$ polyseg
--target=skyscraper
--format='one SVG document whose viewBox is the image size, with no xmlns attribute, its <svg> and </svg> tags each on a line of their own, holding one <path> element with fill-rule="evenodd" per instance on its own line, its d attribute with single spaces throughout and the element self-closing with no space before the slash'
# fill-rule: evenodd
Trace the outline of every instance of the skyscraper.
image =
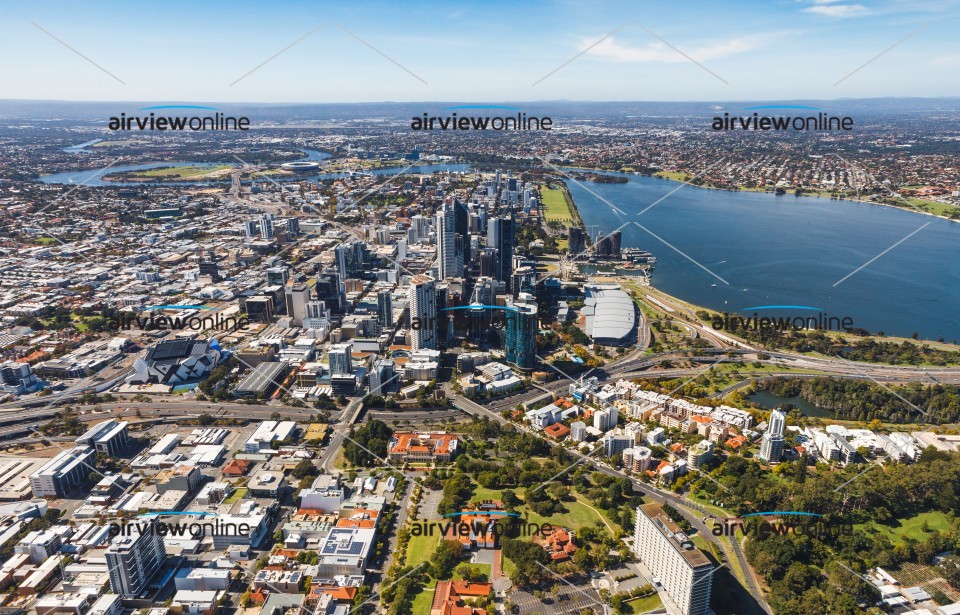
<svg viewBox="0 0 960 615">
<path fill-rule="evenodd" d="M 166 555 L 162 538 L 154 520 L 147 523 L 143 531 L 133 528 L 130 536 L 122 535 L 115 538 L 104 554 L 106 561 L 112 592 L 125 598 L 134 598 L 144 590 L 153 576 L 161 567 Z"/>
<path fill-rule="evenodd" d="M 505 311 L 505 349 L 506 361 L 522 369 L 532 369 L 537 365 L 536 348 L 536 336 L 538 328 L 538 307 L 536 303 L 530 301 L 513 303 L 512 308 Z"/>
<path fill-rule="evenodd" d="M 332 344 L 328 353 L 328 359 L 331 376 L 346 375 L 352 374 L 352 344 Z"/>
<path fill-rule="evenodd" d="M 378 320 L 382 328 L 394 327 L 394 323 L 392 307 L 392 296 L 390 290 L 380 290 L 377 295 L 378 307 Z"/>
<path fill-rule="evenodd" d="M 708 609 L 712 585 L 713 564 L 689 539 L 657 502 L 638 506 L 635 523 L 634 550 L 639 560 L 649 568 L 652 574 L 659 578 L 666 592 L 676 605 L 680 613 L 687 615 L 705 615 Z"/>
<path fill-rule="evenodd" d="M 332 271 L 327 271 L 318 275 L 315 287 L 318 299 L 322 300 L 329 309 L 335 313 L 342 313 L 344 310 L 344 296 L 341 283 L 338 274 Z"/>
<path fill-rule="evenodd" d="M 783 446 L 783 435 L 785 428 L 786 414 L 780 410 L 774 410 L 771 414 L 768 427 L 762 438 L 760 453 L 760 457 L 769 463 L 774 464 L 778 463 L 782 460 Z"/>
<path fill-rule="evenodd" d="M 295 326 L 301 326 L 303 319 L 307 317 L 307 310 L 306 305 L 310 300 L 310 295 L 309 288 L 306 284 L 302 284 L 289 285 L 285 287 L 285 294 L 287 315 L 291 317 Z"/>
<path fill-rule="evenodd" d="M 437 212 L 435 229 L 437 234 L 438 258 L 440 267 L 439 274 L 441 280 L 453 277 L 462 277 L 464 272 L 462 246 L 458 246 L 456 227 L 457 225 L 456 206 L 449 201 Z"/>
<path fill-rule="evenodd" d="M 480 265 L 480 275 L 493 278 L 496 278 L 498 266 L 498 254 L 495 248 L 488 247 L 481 250 L 479 259 Z"/>
<path fill-rule="evenodd" d="M 411 328 L 411 345 L 413 350 L 426 349 L 437 349 L 437 313 L 435 280 L 425 275 L 417 275 L 411 281 L 408 292 L 410 324 Z"/>
<path fill-rule="evenodd" d="M 513 218 L 509 214 L 505 217 L 492 218 L 489 222 L 487 246 L 498 250 L 497 256 L 496 279 L 505 282 L 508 291 L 511 283 L 515 234 Z"/>
<path fill-rule="evenodd" d="M 338 271 L 342 280 L 352 277 L 362 271 L 364 266 L 364 260 L 365 244 L 359 240 L 354 242 L 341 244 L 335 248 L 335 257 Z"/>
<path fill-rule="evenodd" d="M 568 229 L 568 255 L 576 255 L 582 253 L 585 248 L 585 240 L 583 230 L 577 226 L 573 226 Z"/>
<path fill-rule="evenodd" d="M 370 372 L 370 394 L 382 396 L 387 394 L 397 388 L 398 380 L 395 376 L 394 365 L 394 360 L 380 359 L 375 361 Z"/>
<path fill-rule="evenodd" d="M 261 217 L 260 220 L 260 235 L 261 239 L 267 240 L 271 239 L 275 236 L 274 225 L 272 216 L 268 214 Z"/>
</svg>

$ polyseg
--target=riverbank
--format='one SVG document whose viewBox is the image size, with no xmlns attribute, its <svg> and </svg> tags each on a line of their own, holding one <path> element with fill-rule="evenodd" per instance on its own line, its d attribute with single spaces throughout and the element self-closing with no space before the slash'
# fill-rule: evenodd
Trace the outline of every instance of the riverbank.
<svg viewBox="0 0 960 615">
<path fill-rule="evenodd" d="M 881 206 L 938 218 L 952 222 L 960 222 L 960 207 L 934 201 L 912 197 L 925 205 L 945 211 L 957 211 L 957 217 L 950 217 L 946 215 L 934 212 L 916 209 L 917 204 L 900 205 L 847 196 L 838 196 L 829 191 L 821 190 L 803 189 L 800 195 L 786 190 L 783 195 L 775 195 L 775 189 L 764 187 L 753 188 L 741 186 L 723 187 L 704 184 L 693 184 L 688 181 L 693 178 L 689 173 L 682 171 L 661 171 L 651 174 L 647 174 L 634 171 L 618 171 L 593 167 L 570 167 L 570 169 L 577 169 L 596 172 L 653 177 L 683 184 L 687 184 L 693 187 L 729 192 L 750 192 L 770 194 L 776 196 L 815 197 L 838 201 L 843 201 Z M 909 201 L 909 197 L 898 197 L 904 200 Z"/>
<path fill-rule="evenodd" d="M 829 191 L 801 189 L 801 194 L 785 190 L 784 194 L 778 195 L 774 191 L 765 187 L 752 188 L 740 186 L 725 187 L 702 184 L 689 184 L 690 173 L 678 171 L 661 171 L 651 175 L 651 176 L 700 188 L 733 192 L 754 192 L 770 194 L 777 196 L 811 197 L 824 198 L 836 201 L 843 201 L 888 207 L 910 212 L 940 218 L 952 222 L 960 222 L 960 207 L 923 199 L 916 199 L 944 211 L 956 211 L 959 217 L 951 217 L 938 213 L 916 209 L 913 203 L 909 206 L 875 201 L 862 198 L 852 198 L 848 196 L 838 196 Z M 907 201 L 907 197 L 898 197 Z M 635 172 L 636 175 L 644 175 Z M 607 171 L 613 173 L 617 171 Z"/>
</svg>

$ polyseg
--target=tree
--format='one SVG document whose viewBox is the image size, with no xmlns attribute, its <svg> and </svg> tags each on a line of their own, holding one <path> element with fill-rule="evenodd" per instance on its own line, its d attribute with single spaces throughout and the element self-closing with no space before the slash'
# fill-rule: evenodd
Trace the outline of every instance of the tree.
<svg viewBox="0 0 960 615">
<path fill-rule="evenodd" d="M 458 541 L 442 540 L 438 545 L 430 559 L 431 569 L 431 575 L 436 578 L 442 580 L 449 579 L 452 575 L 453 571 L 459 562 L 463 554 L 463 547 Z"/>
<path fill-rule="evenodd" d="M 320 471 L 312 461 L 308 459 L 302 459 L 291 472 L 292 476 L 298 479 L 302 479 L 319 475 Z"/>
</svg>

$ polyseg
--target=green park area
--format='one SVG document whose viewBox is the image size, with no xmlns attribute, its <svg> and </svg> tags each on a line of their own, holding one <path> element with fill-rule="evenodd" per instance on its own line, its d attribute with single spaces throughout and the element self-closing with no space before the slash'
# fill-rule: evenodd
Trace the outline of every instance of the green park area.
<svg viewBox="0 0 960 615">
<path fill-rule="evenodd" d="M 914 516 L 884 524 L 873 522 L 854 526 L 858 529 L 871 533 L 885 534 L 893 543 L 902 542 L 907 539 L 919 542 L 925 541 L 931 533 L 939 531 L 949 531 L 950 525 L 947 516 L 937 511 L 929 511 L 920 513 Z"/>
<path fill-rule="evenodd" d="M 563 189 L 551 188 L 544 187 L 541 192 L 543 203 L 544 218 L 546 222 L 559 222 L 566 225 L 572 224 L 574 220 L 571 212 L 567 203 Z"/>
</svg>

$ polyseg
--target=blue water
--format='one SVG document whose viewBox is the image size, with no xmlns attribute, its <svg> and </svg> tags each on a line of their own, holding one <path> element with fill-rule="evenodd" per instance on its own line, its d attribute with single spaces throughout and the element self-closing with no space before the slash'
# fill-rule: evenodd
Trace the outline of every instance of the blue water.
<svg viewBox="0 0 960 615">
<path fill-rule="evenodd" d="M 820 407 L 799 397 L 786 397 L 775 395 L 765 390 L 760 390 L 748 396 L 749 400 L 758 404 L 765 409 L 775 409 L 780 408 L 788 403 L 796 407 L 807 416 L 815 417 L 836 418 L 835 413 L 829 410 Z"/>
<path fill-rule="evenodd" d="M 592 237 L 599 231 L 608 233 L 625 223 L 621 245 L 649 250 L 658 258 L 652 277 L 652 285 L 687 301 L 721 311 L 735 312 L 751 306 L 774 305 L 798 305 L 819 307 L 830 316 L 851 317 L 853 326 L 907 337 L 916 332 L 928 339 L 960 340 L 960 224 L 898 209 L 848 201 L 747 192 L 731 192 L 684 186 L 641 216 L 635 215 L 682 184 L 658 178 L 630 175 L 628 184 L 580 183 L 622 211 L 623 215 L 576 183 L 566 182 Z M 926 223 L 926 227 L 835 287 L 837 282 Z M 790 311 L 774 311 L 762 315 L 790 315 Z M 650 231 L 639 229 L 634 220 Z"/>
<path fill-rule="evenodd" d="M 114 166 L 104 170 L 71 171 L 41 176 L 38 180 L 47 184 L 73 184 L 82 183 L 87 186 L 139 186 L 155 184 L 168 185 L 195 185 L 217 183 L 226 185 L 230 183 L 230 179 L 196 182 L 174 182 L 170 181 L 156 182 L 118 182 L 101 180 L 103 176 L 118 172 L 141 170 L 163 167 L 196 166 L 215 166 L 219 164 L 239 164 L 230 162 L 220 163 L 178 162 L 161 162 Z M 466 172 L 473 168 L 468 164 L 422 164 L 407 168 L 403 166 L 370 171 L 375 175 L 393 175 L 401 173 L 431 173 L 435 171 Z M 332 179 L 348 177 L 350 173 L 315 173 L 274 176 L 274 180 L 279 182 L 290 181 L 316 181 L 322 179 Z M 312 150 L 304 150 L 306 156 L 298 160 L 305 161 L 319 161 L 332 157 L 328 153 Z"/>
<path fill-rule="evenodd" d="M 94 139 L 87 142 L 68 147 L 63 149 L 63 151 L 71 153 L 90 153 L 85 148 L 93 145 L 102 141 L 102 139 Z"/>
</svg>

